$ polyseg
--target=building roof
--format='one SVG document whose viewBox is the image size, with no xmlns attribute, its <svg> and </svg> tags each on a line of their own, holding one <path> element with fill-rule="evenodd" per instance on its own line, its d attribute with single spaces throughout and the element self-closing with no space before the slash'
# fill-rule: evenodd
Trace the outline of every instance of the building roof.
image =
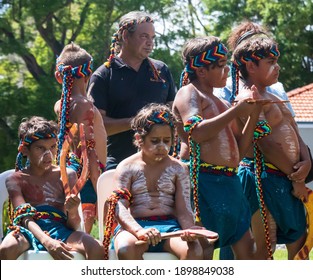
<svg viewBox="0 0 313 280">
<path fill-rule="evenodd" d="M 312 83 L 305 86 L 297 88 L 288 92 L 287 93 L 289 99 L 293 109 L 295 113 L 295 118 L 296 122 L 313 122 L 313 83 Z"/>
</svg>

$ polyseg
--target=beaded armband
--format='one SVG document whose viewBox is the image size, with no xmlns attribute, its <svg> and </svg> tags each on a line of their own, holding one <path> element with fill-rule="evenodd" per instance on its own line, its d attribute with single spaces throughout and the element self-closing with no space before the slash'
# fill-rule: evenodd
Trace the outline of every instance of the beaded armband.
<svg viewBox="0 0 313 280">
<path fill-rule="evenodd" d="M 110 197 L 106 200 L 108 207 L 105 223 L 105 227 L 104 238 L 103 242 L 105 254 L 105 259 L 108 259 L 109 255 L 108 253 L 110 242 L 111 237 L 115 227 L 114 225 L 115 209 L 117 204 L 120 199 L 125 199 L 132 203 L 132 196 L 130 192 L 127 188 L 119 188 L 121 189 L 114 190 Z"/>
<path fill-rule="evenodd" d="M 193 195 L 195 210 L 195 215 L 196 221 L 200 221 L 200 213 L 198 199 L 198 177 L 200 165 L 200 145 L 193 140 L 191 136 L 191 134 L 193 130 L 199 123 L 203 121 L 202 117 L 198 115 L 197 115 L 190 117 L 184 124 L 184 131 L 188 133 L 189 151 L 190 168 L 189 169 L 191 181 L 193 189 Z"/>
<path fill-rule="evenodd" d="M 32 232 L 25 228 L 26 227 L 21 226 L 22 219 L 27 216 L 35 217 L 37 214 L 37 210 L 28 203 L 24 203 L 16 207 L 13 211 L 13 218 L 12 225 L 8 227 L 8 233 L 12 231 L 13 231 L 13 237 L 18 238 L 20 232 L 25 232 L 29 234 L 31 238 L 32 242 L 32 245 L 36 252 L 39 250 L 35 242 L 35 237 Z"/>
<path fill-rule="evenodd" d="M 272 130 L 269 124 L 266 120 L 260 120 L 256 125 L 254 132 L 254 141 L 256 141 L 264 137 L 269 135 L 270 134 Z"/>
<path fill-rule="evenodd" d="M 27 216 L 35 216 L 37 212 L 35 208 L 30 205 L 29 203 L 24 203 L 26 204 L 22 204 L 16 207 L 13 212 L 13 225 L 21 225 L 22 219 Z"/>
</svg>

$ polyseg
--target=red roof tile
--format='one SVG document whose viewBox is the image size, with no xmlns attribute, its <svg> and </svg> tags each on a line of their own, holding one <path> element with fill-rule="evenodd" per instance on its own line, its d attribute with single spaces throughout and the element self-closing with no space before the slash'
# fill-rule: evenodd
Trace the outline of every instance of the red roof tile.
<svg viewBox="0 0 313 280">
<path fill-rule="evenodd" d="M 295 120 L 298 122 L 313 122 L 313 83 L 307 85 L 287 92 L 287 94 L 293 109 L 295 113 Z"/>
</svg>

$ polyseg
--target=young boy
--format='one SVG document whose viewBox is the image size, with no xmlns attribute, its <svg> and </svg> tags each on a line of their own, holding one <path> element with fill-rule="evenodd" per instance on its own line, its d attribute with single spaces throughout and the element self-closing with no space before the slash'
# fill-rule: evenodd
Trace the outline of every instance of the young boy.
<svg viewBox="0 0 313 280">
<path fill-rule="evenodd" d="M 190 162 L 190 175 L 192 179 L 196 217 L 206 228 L 219 233 L 219 240 L 215 243 L 216 247 L 231 245 L 235 255 L 236 259 L 253 259 L 253 241 L 249 229 L 251 217 L 247 201 L 243 194 L 239 179 L 237 175 L 237 168 L 241 158 L 252 139 L 254 127 L 262 104 L 245 100 L 230 108 L 222 101 L 213 95 L 213 87 L 225 87 L 229 68 L 227 64 L 227 50 L 217 37 L 207 37 L 191 39 L 184 45 L 183 54 L 185 69 L 182 76 L 183 86 L 178 92 L 174 101 L 173 109 L 179 120 L 178 129 L 181 144 L 180 159 Z M 242 116 L 249 116 L 249 121 L 243 130 L 234 120 Z"/>
<path fill-rule="evenodd" d="M 89 235 L 80 231 L 76 231 L 80 223 L 78 208 L 80 201 L 76 195 L 65 196 L 63 187 L 60 177 L 60 171 L 59 167 L 53 164 L 57 150 L 57 124 L 40 117 L 35 116 L 28 120 L 23 121 L 20 125 L 19 130 L 20 145 L 18 146 L 19 154 L 17 158 L 17 171 L 7 178 L 6 184 L 10 200 L 14 208 L 13 226 L 0 245 L 0 259 L 16 259 L 24 252 L 29 249 L 42 250 L 47 250 L 54 259 L 70 259 L 74 257 L 69 250 L 77 251 L 82 254 L 88 259 L 104 259 L 103 247 L 94 239 Z M 73 187 L 77 179 L 75 171 L 68 169 L 68 174 L 70 187 Z M 28 162 L 27 166 L 22 167 L 22 157 L 27 157 Z"/>
<path fill-rule="evenodd" d="M 176 159 L 168 155 L 170 149 L 173 144 L 175 121 L 170 109 L 166 105 L 150 104 L 141 109 L 132 121 L 131 126 L 135 133 L 135 144 L 140 151 L 122 161 L 116 169 L 115 182 L 118 188 L 126 188 L 129 199 L 120 199 L 116 205 L 115 216 L 119 224 L 115 231 L 114 246 L 119 259 L 142 259 L 143 253 L 147 251 L 166 251 L 175 255 L 180 259 L 202 259 L 202 251 L 199 241 L 193 236 L 188 233 L 182 237 L 175 237 L 161 242 L 160 232 L 171 232 L 183 229 L 200 228 L 195 227 L 190 202 L 190 183 L 187 166 Z M 139 240 L 146 240 L 147 243 L 139 245 L 134 243 Z"/>
<path fill-rule="evenodd" d="M 292 259 L 302 246 L 306 237 L 306 223 L 304 209 L 301 200 L 307 200 L 308 194 L 304 181 L 311 167 L 308 151 L 299 134 L 296 123 L 287 107 L 274 95 L 267 91 L 266 87 L 277 82 L 280 68 L 278 64 L 279 53 L 276 42 L 263 33 L 248 36 L 244 34 L 240 36 L 239 32 L 235 32 L 231 35 L 230 40 L 240 42 L 234 50 L 232 59 L 233 63 L 233 82 L 237 81 L 233 88 L 238 91 L 239 83 L 243 84 L 245 88 L 256 87 L 261 98 L 269 99 L 273 102 L 264 106 L 260 115 L 259 131 L 267 131 L 266 135 L 260 136 L 256 133 L 254 143 L 250 145 L 245 157 L 241 162 L 238 174 L 243 185 L 245 194 L 249 201 L 252 214 L 252 229 L 257 245 L 257 249 L 262 259 L 271 258 L 276 244 L 287 244 L 288 258 Z M 249 91 L 239 90 L 238 100 L 252 96 Z M 245 122 L 245 118 L 240 119 Z"/>
<path fill-rule="evenodd" d="M 90 233 L 96 216 L 96 188 L 97 180 L 100 174 L 98 159 L 103 166 L 105 166 L 107 153 L 106 144 L 107 135 L 105 130 L 100 112 L 86 96 L 86 90 L 89 79 L 92 72 L 92 57 L 87 51 L 72 42 L 71 44 L 65 46 L 57 61 L 55 76 L 57 80 L 62 86 L 62 95 L 60 100 L 55 103 L 55 111 L 59 118 L 59 123 L 60 127 L 58 148 L 60 153 L 64 139 L 70 128 L 73 123 L 83 123 L 85 126 L 85 130 L 88 154 L 90 166 L 90 180 L 87 181 L 81 192 L 81 195 L 86 233 Z M 74 168 L 79 174 L 81 159 L 81 149 L 79 143 L 79 139 L 74 139 L 70 158 L 69 167 Z"/>
</svg>

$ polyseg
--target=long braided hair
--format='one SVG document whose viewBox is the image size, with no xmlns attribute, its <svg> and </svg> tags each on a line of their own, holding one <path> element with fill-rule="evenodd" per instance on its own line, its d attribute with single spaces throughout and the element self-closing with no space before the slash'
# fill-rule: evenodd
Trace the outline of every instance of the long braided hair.
<svg viewBox="0 0 313 280">
<path fill-rule="evenodd" d="M 83 77 L 87 77 L 91 75 L 92 71 L 93 64 L 93 60 L 91 56 L 87 51 L 72 42 L 70 45 L 65 46 L 62 52 L 56 61 L 56 71 L 59 72 L 62 77 L 62 92 L 60 104 L 59 123 L 58 146 L 57 160 L 59 164 L 60 155 L 65 138 L 71 126 L 69 119 L 69 114 L 71 93 L 74 79 L 79 79 Z"/>
</svg>

